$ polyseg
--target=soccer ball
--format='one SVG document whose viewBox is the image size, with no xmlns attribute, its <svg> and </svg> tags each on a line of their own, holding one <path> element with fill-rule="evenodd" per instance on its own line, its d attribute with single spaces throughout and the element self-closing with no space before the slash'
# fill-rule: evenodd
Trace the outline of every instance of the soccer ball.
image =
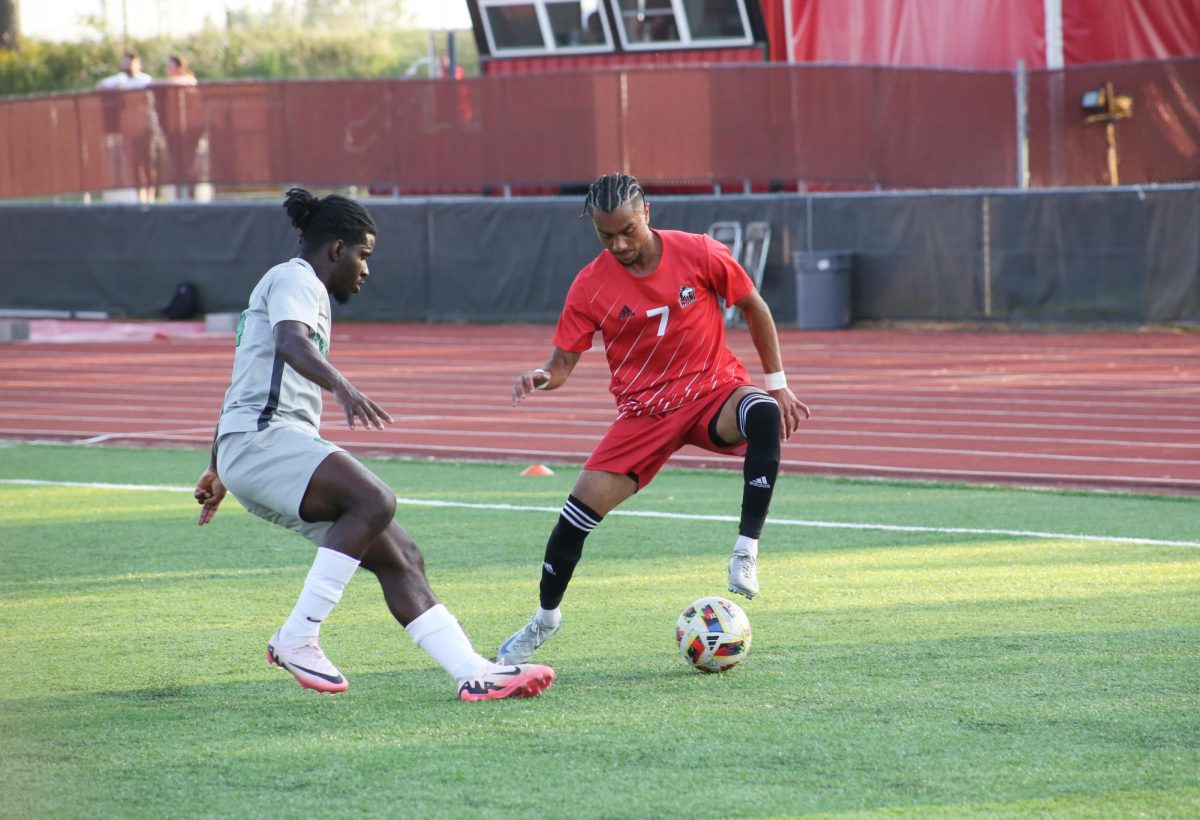
<svg viewBox="0 0 1200 820">
<path fill-rule="evenodd" d="M 739 606 L 726 599 L 714 596 L 699 599 L 687 607 L 678 619 L 676 627 L 676 638 L 682 658 L 702 673 L 726 672 L 745 658 L 751 646 L 751 625 L 747 616 Z"/>
</svg>

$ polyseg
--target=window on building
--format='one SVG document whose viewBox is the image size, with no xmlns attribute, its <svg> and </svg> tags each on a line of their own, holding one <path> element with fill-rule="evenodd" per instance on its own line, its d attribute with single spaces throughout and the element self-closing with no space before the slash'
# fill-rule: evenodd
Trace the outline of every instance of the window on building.
<svg viewBox="0 0 1200 820">
<path fill-rule="evenodd" d="M 651 50 L 721 45 L 749 45 L 752 41 L 752 34 L 744 0 L 612 0 L 616 18 L 620 21 L 619 32 L 623 46 L 631 50 Z"/>
<path fill-rule="evenodd" d="M 617 0 L 623 36 L 626 46 L 635 46 L 653 43 L 668 44 L 680 42 L 680 32 L 673 0 Z"/>
<path fill-rule="evenodd" d="M 749 39 L 749 23 L 742 0 L 683 0 L 692 40 L 702 40 Z"/>
<path fill-rule="evenodd" d="M 600 5 L 603 0 L 525 0 L 519 3 L 512 0 L 480 0 L 479 5 L 491 54 L 508 56 L 543 55 L 550 53 L 583 53 L 612 51 L 613 42 L 608 22 Z"/>
<path fill-rule="evenodd" d="M 484 13 L 494 47 L 498 50 L 527 49 L 543 47 L 543 41 L 535 3 L 510 4 L 485 6 Z"/>
<path fill-rule="evenodd" d="M 611 41 L 607 29 L 607 25 L 599 0 L 589 2 L 549 0 L 546 4 L 547 15 L 555 45 L 558 49 L 601 44 L 608 46 Z"/>
</svg>

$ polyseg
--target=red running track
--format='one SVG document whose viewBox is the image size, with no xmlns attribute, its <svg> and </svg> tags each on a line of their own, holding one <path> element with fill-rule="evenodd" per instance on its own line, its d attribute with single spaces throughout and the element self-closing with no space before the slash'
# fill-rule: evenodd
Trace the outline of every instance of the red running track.
<svg viewBox="0 0 1200 820">
<path fill-rule="evenodd" d="M 1200 333 L 1064 333 L 859 330 L 818 332 L 781 330 L 784 359 L 793 389 L 815 414 L 783 448 L 783 469 L 790 473 L 961 481 L 1200 494 Z M 508 325 L 398 325 L 335 323 L 331 360 L 394 416 L 396 424 L 385 431 L 349 431 L 334 402 L 328 400 L 322 432 L 358 454 L 581 464 L 615 414 L 603 356 L 598 349 L 585 354 L 567 386 L 511 407 L 511 386 L 519 371 L 542 364 L 550 349 L 550 326 Z M 0 346 L 0 438 L 92 444 L 204 446 L 208 444 L 232 364 L 232 334 L 208 334 L 197 323 L 101 323 L 34 321 L 31 341 Z M 738 462 L 688 447 L 671 459 L 676 467 L 739 468 Z M 758 373 L 757 359 L 745 330 L 732 330 L 729 344 Z"/>
</svg>

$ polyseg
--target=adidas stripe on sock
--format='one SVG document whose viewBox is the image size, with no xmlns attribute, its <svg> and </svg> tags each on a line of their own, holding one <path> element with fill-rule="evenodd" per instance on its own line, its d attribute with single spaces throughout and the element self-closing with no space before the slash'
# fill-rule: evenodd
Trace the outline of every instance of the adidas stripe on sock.
<svg viewBox="0 0 1200 820">
<path fill-rule="evenodd" d="M 554 610 L 558 608 L 569 584 L 575 568 L 582 554 L 583 543 L 590 532 L 599 524 L 603 517 L 574 496 L 569 495 L 547 543 L 539 588 L 539 601 L 543 610 Z"/>
<path fill-rule="evenodd" d="M 571 494 L 560 513 L 574 526 L 585 533 L 590 533 L 600 522 L 601 518 Z"/>
</svg>

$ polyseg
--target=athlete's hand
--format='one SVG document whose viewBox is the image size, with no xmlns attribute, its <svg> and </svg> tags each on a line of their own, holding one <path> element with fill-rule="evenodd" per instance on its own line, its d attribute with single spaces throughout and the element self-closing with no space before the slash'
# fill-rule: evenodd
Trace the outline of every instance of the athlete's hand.
<svg viewBox="0 0 1200 820">
<path fill-rule="evenodd" d="M 546 369 L 538 368 L 523 373 L 519 376 L 513 388 L 512 405 L 514 406 L 531 394 L 534 390 L 541 389 L 550 382 L 551 375 Z"/>
<path fill-rule="evenodd" d="M 210 466 L 204 472 L 198 480 L 193 495 L 202 507 L 198 522 L 202 526 L 211 522 L 227 492 L 215 469 Z"/>
<path fill-rule="evenodd" d="M 343 381 L 332 392 L 335 399 L 345 412 L 349 429 L 355 429 L 355 420 L 359 419 L 366 428 L 384 429 L 384 423 L 392 424 L 393 419 L 380 405 L 358 390 L 347 381 Z"/>
<path fill-rule="evenodd" d="M 771 396 L 777 401 L 781 411 L 781 439 L 786 441 L 798 428 L 800 422 L 811 417 L 811 412 L 807 405 L 799 401 L 790 388 L 784 387 L 777 390 L 769 391 Z"/>
</svg>

